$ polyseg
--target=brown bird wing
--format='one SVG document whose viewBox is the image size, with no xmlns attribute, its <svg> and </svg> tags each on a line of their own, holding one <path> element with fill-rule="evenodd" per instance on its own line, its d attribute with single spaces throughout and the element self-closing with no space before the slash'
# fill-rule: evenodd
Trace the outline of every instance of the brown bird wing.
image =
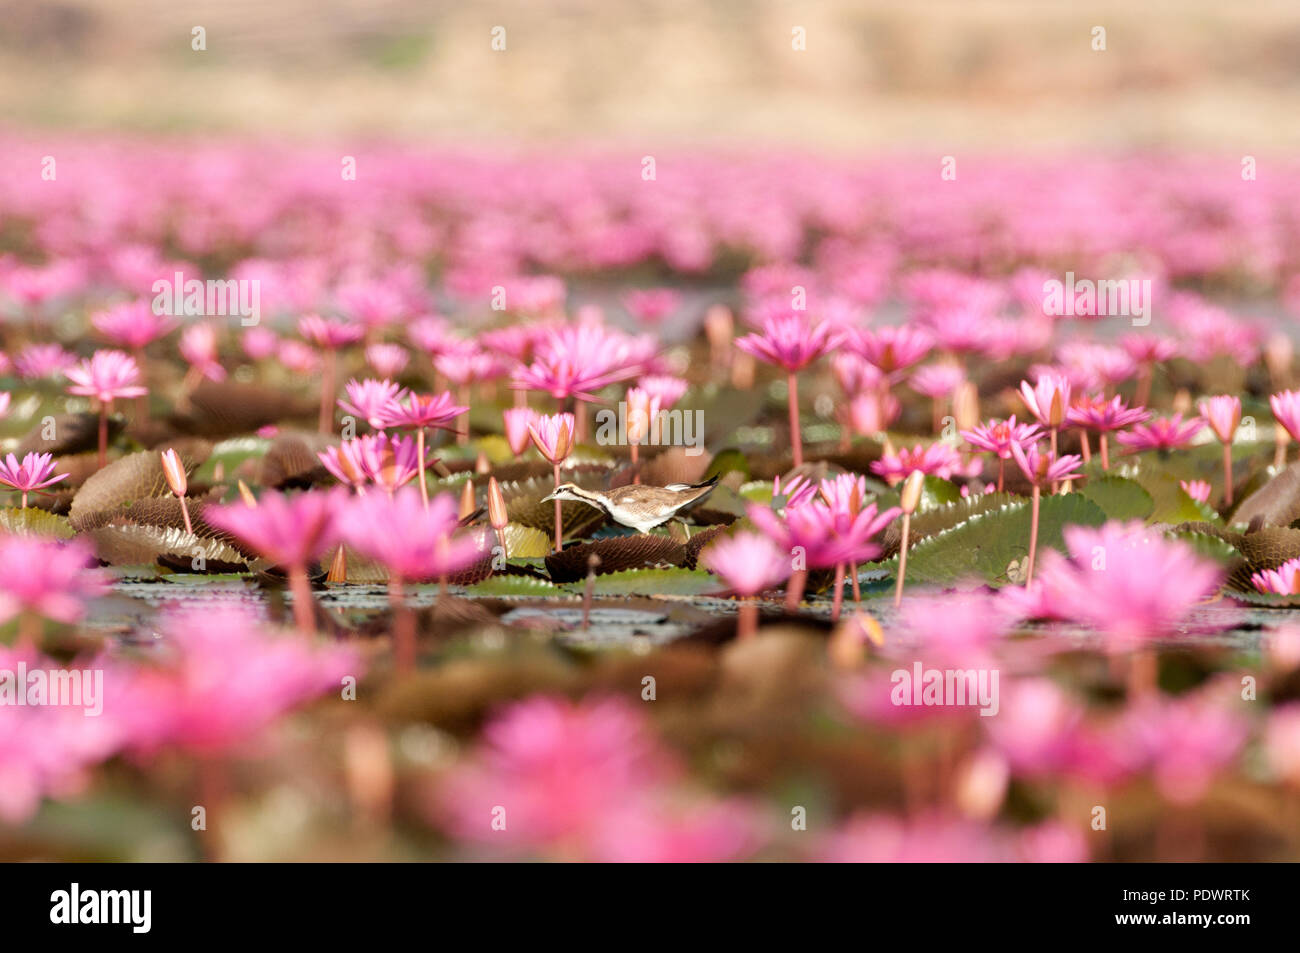
<svg viewBox="0 0 1300 953">
<path fill-rule="evenodd" d="M 713 486 L 707 486 L 687 492 L 670 490 L 663 487 L 640 485 L 627 485 L 610 490 L 607 495 L 614 504 L 624 507 L 643 507 L 650 511 L 666 508 L 680 508 L 700 499 L 712 491 Z"/>
</svg>

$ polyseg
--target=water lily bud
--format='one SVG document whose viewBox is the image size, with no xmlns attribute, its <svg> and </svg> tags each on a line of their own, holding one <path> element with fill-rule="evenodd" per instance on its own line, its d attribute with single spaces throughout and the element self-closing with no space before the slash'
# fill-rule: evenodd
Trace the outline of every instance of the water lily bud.
<svg viewBox="0 0 1300 953">
<path fill-rule="evenodd" d="M 953 398 L 953 415 L 956 426 L 959 430 L 967 430 L 972 429 L 980 423 L 980 408 L 978 396 L 978 390 L 973 381 L 965 380 L 958 387 Z"/>
<path fill-rule="evenodd" d="M 459 512 L 459 518 L 464 521 L 476 511 L 476 500 L 474 488 L 472 482 L 466 481 L 463 486 L 460 503 Z"/>
<path fill-rule="evenodd" d="M 488 475 L 491 471 L 491 466 L 487 456 L 483 451 L 480 451 L 476 459 L 475 466 L 475 473 L 481 475 Z"/>
<path fill-rule="evenodd" d="M 1001 754 L 990 749 L 985 749 L 971 756 L 959 769 L 956 784 L 955 801 L 964 815 L 980 820 L 987 820 L 996 815 L 1005 798 L 1009 780 L 1009 766 Z"/>
<path fill-rule="evenodd" d="M 187 476 L 183 465 L 178 455 L 174 449 L 170 448 L 161 453 L 161 462 L 167 482 L 172 492 L 178 497 L 183 497 L 187 490 Z"/>
<path fill-rule="evenodd" d="M 243 480 L 239 480 L 237 485 L 239 493 L 244 504 L 250 507 L 255 507 L 259 504 L 247 485 Z"/>
<path fill-rule="evenodd" d="M 878 621 L 866 611 L 860 611 L 847 618 L 834 629 L 828 642 L 827 649 L 831 663 L 838 668 L 848 670 L 860 667 L 864 663 L 866 656 L 866 646 L 868 642 L 878 646 L 883 645 L 884 639 L 883 631 Z"/>
<path fill-rule="evenodd" d="M 489 479 L 488 492 L 488 508 L 489 520 L 494 529 L 500 530 L 508 526 L 508 519 L 506 503 L 499 484 L 495 477 Z"/>
<path fill-rule="evenodd" d="M 904 482 L 900 497 L 900 505 L 904 514 L 910 515 L 915 512 L 920 503 L 924 486 L 924 480 L 925 474 L 920 470 L 913 470 Z"/>
</svg>

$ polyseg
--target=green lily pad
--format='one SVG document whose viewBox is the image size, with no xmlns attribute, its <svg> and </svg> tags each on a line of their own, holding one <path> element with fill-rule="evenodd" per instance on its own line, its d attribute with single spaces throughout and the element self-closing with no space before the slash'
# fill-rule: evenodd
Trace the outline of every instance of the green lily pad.
<svg viewBox="0 0 1300 953">
<path fill-rule="evenodd" d="M 546 580 L 531 576 L 513 575 L 495 575 L 466 589 L 467 593 L 474 596 L 494 597 L 517 596 L 551 597 L 571 594 Z"/>
<path fill-rule="evenodd" d="M 593 583 L 594 595 L 607 596 L 630 595 L 652 596 L 661 595 L 694 596 L 721 592 L 727 587 L 719 578 L 703 570 L 673 569 L 639 569 L 607 574 L 596 577 Z M 575 583 L 570 587 L 571 591 L 580 591 L 586 583 Z"/>
<path fill-rule="evenodd" d="M 70 539 L 75 533 L 66 518 L 43 510 L 29 507 L 27 508 L 9 508 L 0 510 L 0 531 L 13 535 L 49 537 L 59 539 Z"/>
<path fill-rule="evenodd" d="M 1031 503 L 1023 502 L 976 515 L 955 527 L 923 540 L 909 550 L 907 580 L 912 583 L 951 584 L 963 579 L 980 578 L 995 586 L 1011 581 L 1009 571 L 1027 557 L 1030 539 Z M 1106 522 L 1106 514 L 1097 504 L 1077 493 L 1046 496 L 1040 503 L 1038 553 L 1050 548 L 1064 551 L 1063 530 L 1068 525 L 1099 526 Z M 886 566 L 897 572 L 897 558 Z"/>
<path fill-rule="evenodd" d="M 1146 520 L 1153 512 L 1155 505 L 1152 495 L 1137 482 L 1120 476 L 1106 476 L 1096 480 L 1090 480 L 1080 491 L 1083 496 L 1097 504 L 1109 519 L 1121 521 Z"/>
</svg>

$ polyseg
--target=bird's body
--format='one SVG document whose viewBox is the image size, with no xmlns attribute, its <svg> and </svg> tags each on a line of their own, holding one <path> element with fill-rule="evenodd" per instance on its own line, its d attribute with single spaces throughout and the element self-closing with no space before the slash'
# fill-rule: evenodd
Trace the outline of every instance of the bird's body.
<svg viewBox="0 0 1300 953">
<path fill-rule="evenodd" d="M 643 533 L 674 518 L 681 510 L 707 496 L 718 482 L 716 477 L 698 484 L 673 484 L 666 486 L 630 485 L 617 487 L 607 491 L 588 490 L 570 483 L 560 485 L 546 499 L 569 500 L 583 502 L 606 512 L 615 522 Z"/>
</svg>

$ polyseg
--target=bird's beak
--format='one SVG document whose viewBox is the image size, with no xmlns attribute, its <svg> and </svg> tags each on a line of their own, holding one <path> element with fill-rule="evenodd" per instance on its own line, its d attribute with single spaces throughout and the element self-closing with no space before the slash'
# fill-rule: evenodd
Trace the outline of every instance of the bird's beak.
<svg viewBox="0 0 1300 953">
<path fill-rule="evenodd" d="M 541 502 L 551 501 L 555 499 L 555 490 L 552 493 L 542 498 Z"/>
</svg>

